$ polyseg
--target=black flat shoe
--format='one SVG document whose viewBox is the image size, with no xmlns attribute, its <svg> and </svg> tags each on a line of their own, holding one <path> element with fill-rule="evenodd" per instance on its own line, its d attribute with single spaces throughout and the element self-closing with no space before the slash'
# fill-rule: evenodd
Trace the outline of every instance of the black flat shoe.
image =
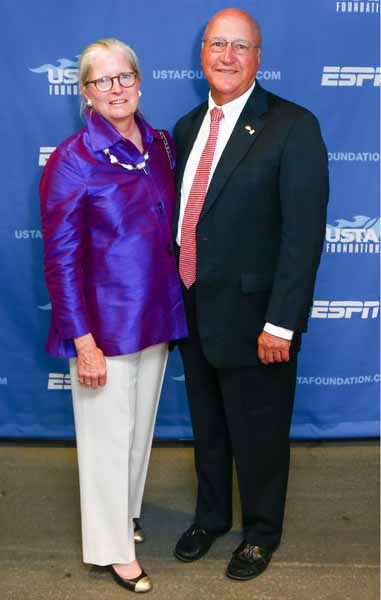
<svg viewBox="0 0 381 600">
<path fill-rule="evenodd" d="M 135 578 L 131 579 L 126 579 L 118 575 L 112 565 L 109 565 L 109 569 L 111 573 L 113 578 L 118 585 L 130 591 L 138 593 L 142 593 L 149 592 L 153 587 L 152 581 L 148 575 L 142 570 L 141 574 Z"/>
<path fill-rule="evenodd" d="M 177 543 L 174 552 L 174 556 L 178 559 L 184 562 L 191 562 L 199 559 L 208 552 L 212 544 L 218 536 L 218 534 L 214 534 L 203 529 L 194 524 L 189 529 L 184 532 Z"/>
<path fill-rule="evenodd" d="M 242 581 L 249 580 L 258 576 L 266 569 L 271 560 L 272 555 L 272 551 L 265 548 L 244 542 L 242 542 L 239 547 L 235 550 L 227 568 L 226 574 L 229 578 Z"/>
<path fill-rule="evenodd" d="M 145 535 L 140 522 L 140 519 L 136 518 L 133 519 L 134 525 L 134 541 L 138 543 L 141 543 L 145 541 Z"/>
</svg>

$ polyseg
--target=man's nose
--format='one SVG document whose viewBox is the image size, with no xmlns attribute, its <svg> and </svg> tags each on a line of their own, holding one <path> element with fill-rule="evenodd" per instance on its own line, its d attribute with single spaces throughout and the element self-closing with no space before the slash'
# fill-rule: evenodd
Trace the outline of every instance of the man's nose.
<svg viewBox="0 0 381 600">
<path fill-rule="evenodd" d="M 221 55 L 221 59 L 223 62 L 230 63 L 234 60 L 235 57 L 233 47 L 232 49 L 231 43 L 227 43 L 226 47 L 222 53 Z"/>
</svg>

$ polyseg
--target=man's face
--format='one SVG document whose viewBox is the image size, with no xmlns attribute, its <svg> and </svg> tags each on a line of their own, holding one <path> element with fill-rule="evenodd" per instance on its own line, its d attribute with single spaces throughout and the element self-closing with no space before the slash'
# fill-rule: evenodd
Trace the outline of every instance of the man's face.
<svg viewBox="0 0 381 600">
<path fill-rule="evenodd" d="M 209 83 L 213 99 L 217 105 L 222 105 L 240 96 L 250 87 L 254 80 L 260 63 L 260 49 L 251 47 L 259 44 L 259 33 L 248 18 L 239 14 L 230 14 L 218 16 L 210 22 L 205 32 L 204 41 L 201 52 L 201 64 L 206 77 Z M 214 46 L 210 47 L 211 42 L 217 42 L 217 47 L 220 40 L 231 42 L 239 40 L 251 46 L 243 53 L 237 53 L 230 44 L 221 52 L 216 52 Z"/>
</svg>

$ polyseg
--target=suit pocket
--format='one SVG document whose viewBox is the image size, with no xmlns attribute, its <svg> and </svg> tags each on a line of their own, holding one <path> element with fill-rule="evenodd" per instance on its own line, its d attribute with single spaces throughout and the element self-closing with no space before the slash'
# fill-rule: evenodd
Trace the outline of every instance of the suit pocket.
<svg viewBox="0 0 381 600">
<path fill-rule="evenodd" d="M 246 294 L 255 293 L 253 292 L 269 291 L 272 286 L 272 275 L 268 274 L 249 272 L 242 272 L 241 275 L 241 288 L 243 293 Z"/>
</svg>

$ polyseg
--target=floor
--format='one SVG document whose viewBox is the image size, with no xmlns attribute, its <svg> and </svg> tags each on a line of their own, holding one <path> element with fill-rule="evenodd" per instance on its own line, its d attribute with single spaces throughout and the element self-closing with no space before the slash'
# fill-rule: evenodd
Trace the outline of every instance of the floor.
<svg viewBox="0 0 381 600">
<path fill-rule="evenodd" d="M 239 498 L 235 484 L 235 524 L 233 530 L 215 543 L 206 557 L 195 563 L 183 564 L 173 558 L 172 551 L 178 535 L 191 523 L 195 496 L 195 481 L 193 467 L 193 451 L 191 447 L 160 446 L 153 449 L 145 496 L 143 519 L 147 540 L 137 548 L 139 559 L 154 581 L 151 599 L 198 600 L 229 599 L 278 600 L 379 600 L 379 445 L 375 442 L 342 443 L 294 444 L 283 542 L 265 573 L 257 579 L 247 582 L 236 582 L 226 579 L 224 572 L 231 553 L 240 542 L 239 523 Z M 121 598 L 129 592 L 115 586 L 108 573 L 81 564 L 81 552 L 76 450 L 69 447 L 43 447 L 2 443 L 0 447 L 0 600 L 104 600 Z"/>
</svg>

